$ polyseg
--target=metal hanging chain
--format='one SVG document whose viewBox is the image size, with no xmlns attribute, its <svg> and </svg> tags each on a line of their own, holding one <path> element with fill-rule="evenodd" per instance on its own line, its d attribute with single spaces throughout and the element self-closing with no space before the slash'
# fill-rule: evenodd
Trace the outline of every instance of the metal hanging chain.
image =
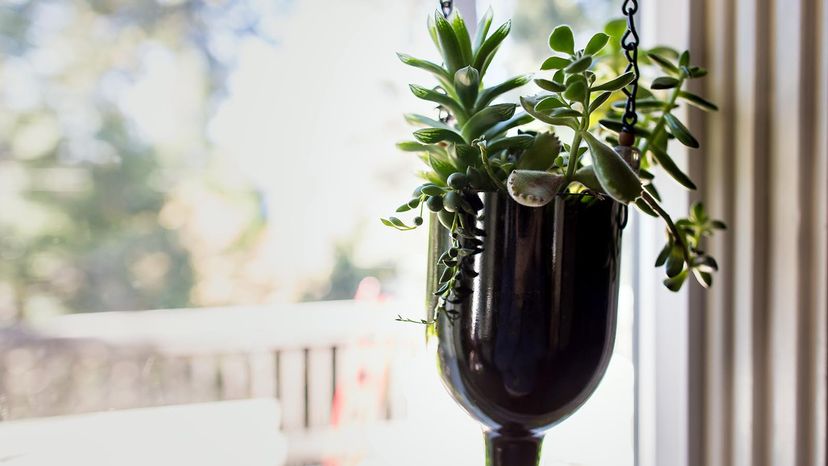
<svg viewBox="0 0 828 466">
<path fill-rule="evenodd" d="M 638 82 L 640 75 L 638 64 L 638 55 L 639 37 L 636 29 L 635 20 L 635 14 L 638 10 L 639 6 L 637 0 L 624 0 L 622 7 L 622 11 L 627 19 L 627 29 L 621 40 L 621 45 L 629 62 L 625 72 L 633 71 L 634 77 L 628 87 L 623 89 L 623 91 L 627 97 L 625 112 L 622 118 L 622 131 L 630 134 L 634 134 L 634 128 L 637 122 L 636 105 L 636 96 L 638 88 Z"/>
<path fill-rule="evenodd" d="M 451 14 L 453 10 L 453 1 L 451 0 L 447 0 L 449 1 L 440 1 L 441 9 L 443 14 L 445 18 L 448 18 Z"/>
</svg>

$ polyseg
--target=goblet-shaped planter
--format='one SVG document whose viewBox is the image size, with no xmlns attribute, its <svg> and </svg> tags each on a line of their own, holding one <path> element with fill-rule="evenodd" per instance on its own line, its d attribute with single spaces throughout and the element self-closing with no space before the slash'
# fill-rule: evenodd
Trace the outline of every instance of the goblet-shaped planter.
<svg viewBox="0 0 828 466">
<path fill-rule="evenodd" d="M 609 199 L 594 199 L 590 202 L 579 196 L 558 197 L 544 207 L 523 207 L 503 193 L 485 193 L 480 227 L 485 231 L 483 252 L 472 256 L 477 276 L 469 279 L 472 291 L 461 302 L 438 314 L 436 323 L 439 370 L 444 383 L 453 397 L 466 411 L 484 426 L 488 466 L 537 466 L 543 433 L 579 408 L 593 392 L 605 372 L 613 349 L 616 319 L 621 231 L 626 221 L 626 207 Z M 449 248 L 450 238 L 432 217 L 429 251 L 429 289 L 433 291 L 438 270 L 437 257 Z"/>
</svg>

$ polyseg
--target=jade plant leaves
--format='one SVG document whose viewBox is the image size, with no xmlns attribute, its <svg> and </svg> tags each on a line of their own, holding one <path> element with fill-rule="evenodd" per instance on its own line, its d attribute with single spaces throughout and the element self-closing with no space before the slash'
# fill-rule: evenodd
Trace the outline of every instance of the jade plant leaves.
<svg viewBox="0 0 828 466">
<path fill-rule="evenodd" d="M 554 29 L 549 38 L 549 45 L 551 49 L 556 51 L 570 54 L 574 54 L 574 36 L 572 31 L 568 25 L 561 25 Z"/>
<path fill-rule="evenodd" d="M 664 116 L 665 121 L 674 136 L 683 144 L 694 149 L 700 147 L 700 144 L 681 121 L 670 113 L 666 113 Z"/>
<path fill-rule="evenodd" d="M 584 55 L 593 55 L 600 51 L 607 43 L 609 39 L 609 35 L 599 32 L 594 35 L 589 41 L 586 46 L 584 50 Z"/>
<path fill-rule="evenodd" d="M 566 67 L 570 64 L 570 60 L 565 58 L 556 56 L 553 56 L 546 59 L 543 63 L 540 68 L 542 70 L 561 69 Z"/>
</svg>

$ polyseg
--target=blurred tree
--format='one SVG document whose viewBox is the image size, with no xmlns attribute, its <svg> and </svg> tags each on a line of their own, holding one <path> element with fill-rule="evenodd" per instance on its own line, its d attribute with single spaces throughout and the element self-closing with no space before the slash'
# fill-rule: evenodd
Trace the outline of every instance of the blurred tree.
<svg viewBox="0 0 828 466">
<path fill-rule="evenodd" d="M 199 176 L 212 158 L 204 129 L 221 91 L 227 70 L 233 65 L 233 44 L 251 33 L 265 38 L 271 29 L 258 17 L 262 7 L 253 0 L 204 2 L 199 0 L 13 0 L 0 7 L 0 215 L 0 318 L 21 318 L 39 312 L 85 312 L 186 306 L 192 304 L 191 292 L 197 278 L 189 248 L 178 229 L 159 223 L 159 215 L 177 184 Z M 187 91 L 148 111 L 139 87 L 160 57 L 175 65 L 175 74 L 163 82 L 178 81 L 172 92 Z M 238 235 L 246 237 L 262 227 L 255 217 Z"/>
</svg>

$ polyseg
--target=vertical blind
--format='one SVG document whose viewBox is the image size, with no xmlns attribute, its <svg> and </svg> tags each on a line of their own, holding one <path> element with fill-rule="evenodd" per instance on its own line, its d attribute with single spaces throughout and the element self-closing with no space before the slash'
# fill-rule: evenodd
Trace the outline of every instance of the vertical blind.
<svg viewBox="0 0 828 466">
<path fill-rule="evenodd" d="M 691 0 L 689 18 L 689 42 L 694 55 L 712 71 L 697 89 L 720 105 L 720 112 L 704 117 L 691 113 L 691 124 L 704 140 L 704 152 L 689 155 L 689 166 L 705 187 L 698 195 L 718 216 L 726 219 L 731 229 L 710 242 L 709 249 L 721 260 L 715 288 L 705 293 L 690 291 L 690 313 L 699 324 L 689 335 L 690 379 L 699 394 L 687 403 L 695 428 L 689 428 L 689 455 L 705 466 L 813 466 L 826 464 L 826 349 L 828 282 L 828 193 L 828 0 Z"/>
</svg>

